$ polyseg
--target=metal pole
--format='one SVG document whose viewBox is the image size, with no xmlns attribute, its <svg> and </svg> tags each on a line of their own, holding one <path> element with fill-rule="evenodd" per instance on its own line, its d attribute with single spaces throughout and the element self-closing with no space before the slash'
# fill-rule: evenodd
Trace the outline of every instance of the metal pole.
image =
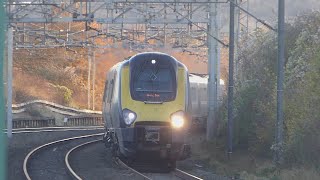
<svg viewBox="0 0 320 180">
<path fill-rule="evenodd" d="M 92 88 L 92 92 L 93 90 L 92 95 L 93 93 L 92 98 L 92 109 L 95 110 L 95 87 L 96 71 L 96 67 L 95 54 L 95 50 L 93 50 L 93 57 L 92 55 L 93 61 L 93 73 L 92 77 L 93 75 Z"/>
<path fill-rule="evenodd" d="M 240 39 L 240 35 L 241 21 L 241 15 L 240 17 L 241 12 L 239 8 L 238 8 L 236 9 L 235 10 L 235 17 L 236 21 L 235 26 L 235 30 L 236 34 L 235 39 L 234 56 L 235 62 L 234 71 L 235 77 L 237 80 L 238 76 L 238 67 L 239 63 L 238 58 L 238 47 Z M 239 6 L 241 6 L 241 3 L 237 2 L 240 0 L 236 0 L 236 4 Z"/>
<path fill-rule="evenodd" d="M 83 7 L 82 0 L 80 0 L 80 18 L 83 18 Z"/>
<path fill-rule="evenodd" d="M 167 25 L 165 23 L 164 28 L 164 49 L 166 47 L 167 39 L 166 31 L 166 27 Z"/>
<path fill-rule="evenodd" d="M 69 35 L 71 27 L 71 23 L 69 22 L 68 21 L 68 26 L 66 38 L 67 38 L 67 43 L 69 43 Z"/>
<path fill-rule="evenodd" d="M 13 28 L 11 27 L 9 28 L 8 29 L 8 42 L 7 40 L 8 51 L 7 55 L 8 61 L 7 74 L 8 72 L 7 87 L 7 91 L 8 95 L 7 100 L 7 134 L 8 138 L 11 138 L 12 136 L 12 86 L 13 72 L 12 68 L 13 64 Z"/>
<path fill-rule="evenodd" d="M 88 70 L 87 87 L 87 108 L 90 109 L 91 99 L 90 92 L 91 94 L 91 83 L 90 85 L 91 77 L 91 48 L 89 44 L 89 36 L 87 28 L 87 25 L 86 28 L 86 37 L 87 49 L 88 53 L 87 51 L 88 61 Z"/>
<path fill-rule="evenodd" d="M 5 22 L 5 18 L 6 16 L 4 7 L 5 1 L 1 0 L 0 1 L 0 128 L 1 132 L 5 127 L 5 107 L 4 86 L 4 65 L 4 52 L 5 32 L 5 28 L 7 27 Z M 0 143 L 1 141 L 0 150 L 0 179 L 7 179 L 6 176 L 6 165 L 7 167 L 6 158 L 7 158 L 6 154 L 6 150 L 7 148 L 5 134 L 2 132 L 0 134 Z"/>
<path fill-rule="evenodd" d="M 217 45 L 217 77 L 216 75 L 217 83 L 216 81 L 217 85 L 216 88 L 217 88 L 216 92 L 217 96 L 217 104 L 216 102 L 217 107 L 216 110 L 218 110 L 218 109 L 222 103 L 222 91 L 223 91 L 220 86 L 221 72 L 221 68 L 220 70 L 221 64 L 221 45 L 219 42 Z M 217 34 L 219 39 L 220 39 L 220 28 L 222 23 L 221 20 L 221 16 L 219 12 L 218 11 L 217 18 L 218 30 Z"/>
<path fill-rule="evenodd" d="M 248 36 L 249 32 L 249 17 L 250 16 L 246 15 L 246 36 Z M 249 0 L 247 0 L 247 9 L 246 9 L 248 13 L 249 11 Z"/>
<path fill-rule="evenodd" d="M 220 62 L 220 55 L 219 42 L 214 39 L 213 38 L 214 44 L 214 55 L 215 59 L 214 64 L 215 71 L 214 76 L 215 84 L 214 89 L 215 87 L 214 96 L 214 109 L 215 113 L 217 112 L 218 102 L 218 89 L 220 82 L 220 74 L 219 76 L 220 70 L 217 69 L 220 68 L 220 65 L 218 65 Z M 215 16 L 214 19 L 214 37 L 218 38 L 219 40 L 219 32 L 220 34 L 219 23 L 218 9 L 219 4 L 218 3 L 214 3 Z M 213 129 L 215 132 L 216 124 L 216 119 L 213 123 Z M 215 117 L 213 118 L 216 118 L 216 114 Z M 219 1 L 217 0 L 216 0 L 217 2 Z"/>
<path fill-rule="evenodd" d="M 275 159 L 277 164 L 280 165 L 283 161 L 283 125 L 284 121 L 283 120 L 283 88 L 284 72 L 285 50 L 285 1 L 283 0 L 279 0 L 278 13 L 279 17 L 278 18 L 278 66 L 277 87 L 277 108 L 276 139 L 276 155 Z"/>
<path fill-rule="evenodd" d="M 43 40 L 42 44 L 45 45 L 46 45 L 46 38 L 47 40 L 46 35 L 46 23 L 43 23 Z"/>
<path fill-rule="evenodd" d="M 233 149 L 233 102 L 233 93 L 234 79 L 233 75 L 234 57 L 234 34 L 235 30 L 234 26 L 235 14 L 235 8 L 234 3 L 235 5 L 235 0 L 230 0 L 230 23 L 229 46 L 229 77 L 228 96 L 228 157 L 230 160 Z"/>
<path fill-rule="evenodd" d="M 208 40 L 208 55 L 209 59 L 208 66 L 209 77 L 208 88 L 208 99 L 209 99 L 207 126 L 207 141 L 213 140 L 215 128 L 214 130 L 215 120 L 215 115 L 217 100 L 217 76 L 217 70 L 218 48 L 218 42 L 212 37 L 218 37 L 218 33 L 217 12 L 217 4 L 215 3 L 210 3 L 209 6 L 210 9 L 209 14 L 210 22 L 209 20 L 208 30 L 208 34 L 212 34 L 207 36 Z"/>
<path fill-rule="evenodd" d="M 92 51 L 90 46 L 88 49 L 88 77 L 87 82 L 88 80 L 87 84 L 88 82 L 87 86 L 88 90 L 88 109 L 92 108 L 91 107 L 91 84 L 90 80 L 91 82 L 91 55 Z"/>
</svg>

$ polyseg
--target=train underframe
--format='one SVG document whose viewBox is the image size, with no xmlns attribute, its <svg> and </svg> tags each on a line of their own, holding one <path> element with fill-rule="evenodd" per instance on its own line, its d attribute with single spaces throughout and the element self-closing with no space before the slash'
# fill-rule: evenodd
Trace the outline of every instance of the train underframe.
<svg viewBox="0 0 320 180">
<path fill-rule="evenodd" d="M 155 162 L 160 161 L 167 161 L 169 165 L 175 168 L 175 164 L 177 160 L 183 160 L 189 157 L 191 153 L 190 147 L 191 146 L 185 143 L 186 137 L 186 131 L 181 129 L 173 129 L 169 126 L 139 126 L 135 127 L 112 129 L 108 129 L 105 135 L 105 142 L 107 147 L 111 147 L 113 152 L 115 156 L 122 158 L 130 159 L 132 162 L 137 160 L 141 161 L 145 160 L 146 161 L 151 160 Z"/>
</svg>

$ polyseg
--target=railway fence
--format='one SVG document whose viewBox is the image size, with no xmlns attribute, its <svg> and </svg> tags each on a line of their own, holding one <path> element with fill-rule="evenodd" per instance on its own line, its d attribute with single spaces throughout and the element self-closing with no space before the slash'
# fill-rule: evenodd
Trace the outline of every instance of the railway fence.
<svg viewBox="0 0 320 180">
<path fill-rule="evenodd" d="M 104 124 L 102 117 L 103 116 L 95 115 L 82 115 L 78 116 L 74 116 L 66 117 L 65 119 L 64 126 L 100 126 Z"/>
<path fill-rule="evenodd" d="M 50 127 L 55 126 L 55 118 L 34 118 L 30 119 L 20 118 L 16 118 L 18 119 L 13 119 L 13 123 L 12 124 L 14 129 L 19 128 L 25 128 L 42 127 Z"/>
<path fill-rule="evenodd" d="M 103 125 L 102 113 L 101 111 L 83 110 L 68 107 L 64 106 L 58 104 L 43 100 L 35 100 L 19 104 L 13 104 L 12 106 L 13 114 L 17 114 L 22 113 L 27 111 L 28 107 L 35 105 L 39 105 L 44 106 L 54 113 L 64 116 L 63 122 L 63 126 L 71 127 L 72 126 L 99 126 Z M 28 128 L 49 127 L 53 127 L 58 125 L 56 117 L 33 117 L 31 118 L 14 118 L 12 123 L 14 128 Z"/>
</svg>

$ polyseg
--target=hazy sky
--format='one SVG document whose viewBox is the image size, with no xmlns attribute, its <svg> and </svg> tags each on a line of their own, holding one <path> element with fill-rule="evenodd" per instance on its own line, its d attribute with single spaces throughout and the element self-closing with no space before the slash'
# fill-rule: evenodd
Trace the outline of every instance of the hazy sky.
<svg viewBox="0 0 320 180">
<path fill-rule="evenodd" d="M 278 0 L 248 0 L 249 2 L 249 12 L 250 12 L 257 17 L 262 20 L 266 20 L 269 24 L 274 25 L 277 23 L 278 13 Z M 286 18 L 294 17 L 295 16 L 299 14 L 313 10 L 320 10 L 320 0 L 285 0 L 286 6 Z M 223 4 L 222 6 L 221 4 L 221 9 L 222 13 L 220 13 L 221 17 L 222 27 L 222 31 L 224 31 L 228 32 L 229 26 L 228 21 L 229 23 L 229 4 Z M 250 24 L 255 24 L 255 19 L 254 21 L 251 17 L 250 20 Z"/>
<path fill-rule="evenodd" d="M 250 2 L 250 12 L 251 12 L 257 15 L 262 18 L 266 18 L 267 20 L 271 21 L 277 18 L 278 6 L 278 0 L 249 0 Z M 295 16 L 300 13 L 312 10 L 320 10 L 320 0 L 285 0 L 286 6 L 286 16 Z"/>
</svg>

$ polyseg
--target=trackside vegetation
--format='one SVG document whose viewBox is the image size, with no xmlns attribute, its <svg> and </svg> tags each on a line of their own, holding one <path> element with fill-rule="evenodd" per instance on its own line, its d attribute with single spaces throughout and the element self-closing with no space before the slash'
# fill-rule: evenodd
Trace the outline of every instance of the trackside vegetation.
<svg viewBox="0 0 320 180">
<path fill-rule="evenodd" d="M 280 169 L 272 164 L 275 147 L 274 145 L 275 140 L 277 79 L 277 37 L 275 33 L 258 30 L 239 45 L 240 49 L 235 80 L 234 111 L 234 151 L 231 162 L 227 160 L 225 152 L 227 129 L 227 107 L 225 101 L 219 114 L 215 140 L 210 143 L 202 143 L 202 149 L 206 149 L 207 157 L 203 155 L 205 150 L 200 149 L 197 158 L 208 164 L 215 172 L 227 175 L 236 174 L 245 179 L 288 179 L 292 180 L 299 179 L 319 179 L 320 173 L 320 90 L 320 12 L 309 12 L 309 13 L 297 16 L 294 20 L 286 25 L 285 75 L 284 98 L 284 122 L 285 142 L 283 150 L 285 156 L 283 165 Z"/>
<path fill-rule="evenodd" d="M 285 120 L 285 145 L 283 150 L 285 155 L 285 162 L 288 164 L 300 164 L 319 166 L 320 162 L 320 134 L 319 130 L 320 124 L 320 31 L 320 12 L 313 12 L 308 14 L 297 16 L 293 23 L 286 25 L 286 35 L 285 88 L 284 92 L 285 96 L 284 108 Z M 234 137 L 237 146 L 248 148 L 250 152 L 263 156 L 271 157 L 273 149 L 276 112 L 276 82 L 277 60 L 277 50 L 276 37 L 273 32 L 264 33 L 262 32 L 257 32 L 254 37 L 246 42 L 246 46 L 243 46 L 239 57 L 240 61 L 235 100 L 236 107 L 235 118 L 236 124 L 235 128 L 236 132 Z"/>
</svg>

